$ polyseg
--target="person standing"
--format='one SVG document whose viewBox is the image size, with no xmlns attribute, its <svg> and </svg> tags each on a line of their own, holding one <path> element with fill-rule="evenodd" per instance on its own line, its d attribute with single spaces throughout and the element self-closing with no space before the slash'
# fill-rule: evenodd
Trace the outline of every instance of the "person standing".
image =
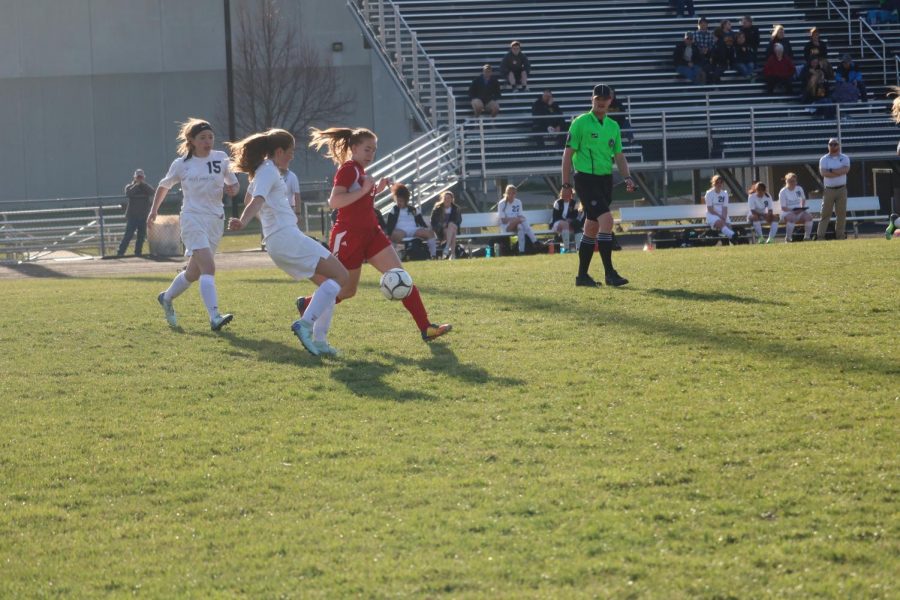
<svg viewBox="0 0 900 600">
<path fill-rule="evenodd" d="M 562 160 L 562 188 L 560 196 L 563 200 L 571 200 L 574 188 L 582 202 L 585 219 L 583 234 L 579 250 L 579 265 L 576 286 L 595 287 L 599 285 L 588 273 L 596 241 L 603 262 L 606 284 L 617 287 L 627 284 L 628 280 L 618 274 L 612 265 L 613 237 L 613 219 L 610 209 L 612 193 L 612 166 L 614 161 L 625 181 L 628 193 L 635 190 L 628 163 L 622 151 L 621 133 L 618 123 L 606 114 L 615 94 L 608 85 L 598 84 L 593 89 L 591 110 L 576 118 L 571 124 Z"/>
<path fill-rule="evenodd" d="M 233 315 L 219 313 L 217 289 L 215 283 L 215 251 L 224 233 L 223 191 L 230 197 L 238 192 L 238 180 L 232 171 L 229 157 L 225 152 L 213 149 L 215 138 L 210 122 L 190 117 L 182 126 L 178 138 L 178 151 L 181 156 L 173 161 L 166 175 L 159 183 L 147 221 L 148 226 L 152 227 L 156 219 L 158 209 L 171 187 L 180 183 L 184 195 L 180 219 L 182 240 L 189 260 L 187 268 L 176 276 L 168 289 L 158 295 L 157 299 L 164 311 L 166 319 L 171 327 L 178 326 L 173 301 L 199 279 L 200 294 L 209 316 L 211 329 L 216 332 L 233 320 Z"/>
<path fill-rule="evenodd" d="M 824 240 L 833 210 L 836 216 L 835 229 L 835 239 L 846 239 L 845 231 L 847 198 L 847 174 L 850 169 L 850 158 L 841 152 L 840 142 L 835 137 L 828 140 L 828 153 L 821 157 L 819 164 L 819 170 L 824 182 L 823 206 L 817 233 L 817 240 Z"/>
<path fill-rule="evenodd" d="M 135 169 L 132 182 L 127 185 L 124 190 L 126 198 L 126 228 L 117 252 L 118 257 L 124 256 L 134 234 L 138 233 L 135 243 L 135 256 L 142 256 L 143 243 L 146 237 L 147 227 L 147 219 L 150 209 L 151 202 L 155 191 L 153 187 L 145 182 L 145 172 L 141 169 Z"/>
</svg>

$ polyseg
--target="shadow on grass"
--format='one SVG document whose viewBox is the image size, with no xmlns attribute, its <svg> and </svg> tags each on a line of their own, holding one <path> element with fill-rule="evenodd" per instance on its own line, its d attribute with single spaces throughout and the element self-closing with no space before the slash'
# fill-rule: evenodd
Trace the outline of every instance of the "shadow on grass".
<svg viewBox="0 0 900 600">
<path fill-rule="evenodd" d="M 397 364 L 372 361 L 352 360 L 343 362 L 332 371 L 332 377 L 338 382 L 346 386 L 349 391 L 358 396 L 374 399 L 399 402 L 422 401 L 435 401 L 437 397 L 421 388 L 414 390 L 399 390 L 385 381 L 386 377 L 397 372 Z"/>
<path fill-rule="evenodd" d="M 382 356 L 399 364 L 412 364 L 422 370 L 453 377 L 472 384 L 488 384 L 492 383 L 507 386 L 525 385 L 525 380 L 508 377 L 499 377 L 493 376 L 485 369 L 476 365 L 462 363 L 450 346 L 439 341 L 429 343 L 428 347 L 432 356 L 428 358 L 411 361 L 409 357 L 382 352 Z"/>
<path fill-rule="evenodd" d="M 230 331 L 225 330 L 215 333 L 207 332 L 203 334 L 223 338 L 236 348 L 254 353 L 258 360 L 294 366 L 307 366 L 321 364 L 321 359 L 310 354 L 301 347 L 299 343 L 295 344 L 288 344 L 271 340 L 251 339 L 241 337 Z"/>
<path fill-rule="evenodd" d="M 760 299 L 752 297 L 739 296 L 731 294 L 719 292 L 711 293 L 701 292 L 697 292 L 681 289 L 667 289 L 654 288 L 641 291 L 644 293 L 670 299 L 703 302 L 711 302 L 722 301 L 756 305 L 761 304 L 765 304 L 775 306 L 786 306 L 786 303 Z"/>
<path fill-rule="evenodd" d="M 20 264 L 4 264 L 2 267 L 29 277 L 38 278 L 70 278 L 68 274 L 59 271 L 45 266 L 34 263 L 24 263 Z"/>
</svg>

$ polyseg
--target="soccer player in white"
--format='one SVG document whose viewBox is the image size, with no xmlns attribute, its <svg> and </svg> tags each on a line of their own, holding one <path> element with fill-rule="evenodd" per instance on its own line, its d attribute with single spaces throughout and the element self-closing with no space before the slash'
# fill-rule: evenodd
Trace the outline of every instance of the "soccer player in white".
<svg viewBox="0 0 900 600">
<path fill-rule="evenodd" d="M 209 122 L 191 117 L 182 127 L 178 138 L 180 142 L 178 151 L 181 156 L 173 161 L 166 175 L 159 183 L 147 221 L 149 227 L 153 226 L 160 206 L 170 188 L 180 183 L 183 194 L 183 200 L 180 223 L 182 240 L 189 260 L 187 268 L 176 276 L 167 290 L 159 294 L 158 301 L 162 306 L 169 325 L 174 327 L 178 324 L 172 301 L 189 288 L 193 282 L 199 280 L 200 294 L 208 313 L 212 330 L 217 331 L 232 320 L 232 314 L 220 314 L 214 277 L 215 271 L 214 253 L 224 233 L 223 189 L 230 197 L 238 192 L 238 180 L 232 172 L 228 156 L 225 152 L 213 150 L 214 134 Z"/>
<path fill-rule="evenodd" d="M 516 197 L 517 189 L 514 185 L 508 185 L 505 190 L 504 198 L 498 204 L 498 214 L 500 222 L 500 232 L 513 232 L 517 233 L 518 239 L 518 250 L 520 254 L 524 254 L 525 248 L 525 240 L 526 236 L 530 239 L 532 243 L 536 243 L 537 239 L 523 212 L 523 207 L 521 201 Z"/>
<path fill-rule="evenodd" d="M 774 202 L 771 196 L 768 194 L 766 185 L 761 182 L 754 182 L 748 191 L 748 212 L 747 219 L 752 225 L 756 234 L 759 243 L 773 243 L 776 237 L 779 223 L 779 219 L 778 215 L 774 214 Z M 770 226 L 768 238 L 764 241 L 762 231 L 762 221 L 768 222 Z"/>
<path fill-rule="evenodd" d="M 806 206 L 806 196 L 802 187 L 797 184 L 797 175 L 791 172 L 786 174 L 784 179 L 786 184 L 779 192 L 779 201 L 786 226 L 786 235 L 785 242 L 791 242 L 794 230 L 797 223 L 805 224 L 804 242 L 810 240 L 813 227 L 813 219 Z"/>
<path fill-rule="evenodd" d="M 337 355 L 338 351 L 327 343 L 326 337 L 337 294 L 348 281 L 348 271 L 333 255 L 318 242 L 302 233 L 299 229 L 285 180 L 281 173 L 286 170 L 294 154 L 295 141 L 293 135 L 282 129 L 271 129 L 265 132 L 254 134 L 230 145 L 235 171 L 248 173 L 251 178 L 249 193 L 252 197 L 239 218 L 231 218 L 228 229 L 239 232 L 257 215 L 261 222 L 268 254 L 278 267 L 296 279 L 306 279 L 318 275 L 322 280 L 300 319 L 294 321 L 291 328 L 304 347 L 313 355 Z M 319 320 L 316 334 L 321 334 L 321 339 L 314 339 L 313 330 Z"/>
<path fill-rule="evenodd" d="M 734 239 L 735 232 L 729 227 L 731 223 L 728 214 L 728 206 L 729 200 L 728 193 L 724 185 L 724 179 L 718 175 L 714 175 L 710 181 L 712 187 L 706 192 L 705 201 L 707 208 L 706 220 L 710 227 L 720 231 L 730 239 Z"/>
</svg>

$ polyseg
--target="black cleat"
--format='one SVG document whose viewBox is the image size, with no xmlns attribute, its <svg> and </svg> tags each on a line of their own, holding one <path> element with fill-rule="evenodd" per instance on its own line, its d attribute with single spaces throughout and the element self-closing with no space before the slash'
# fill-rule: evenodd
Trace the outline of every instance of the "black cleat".
<svg viewBox="0 0 900 600">
<path fill-rule="evenodd" d="M 597 282 L 589 275 L 578 275 L 575 282 L 576 287 L 582 286 L 585 287 L 599 287 L 602 285 Z"/>
<path fill-rule="evenodd" d="M 624 286 L 630 282 L 628 280 L 620 276 L 617 272 L 613 272 L 613 273 L 606 275 L 605 279 L 606 285 L 616 287 Z"/>
</svg>

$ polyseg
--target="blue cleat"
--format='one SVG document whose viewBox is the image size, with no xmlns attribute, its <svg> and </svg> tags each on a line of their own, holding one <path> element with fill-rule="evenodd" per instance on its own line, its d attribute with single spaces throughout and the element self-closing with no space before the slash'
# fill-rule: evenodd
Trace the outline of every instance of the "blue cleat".
<svg viewBox="0 0 900 600">
<path fill-rule="evenodd" d="M 217 315 L 210 320 L 211 331 L 220 331 L 222 328 L 233 320 L 233 314 L 225 314 L 223 315 Z"/>
<path fill-rule="evenodd" d="M 320 352 L 313 339 L 312 325 L 301 319 L 298 319 L 292 324 L 291 329 L 306 350 L 311 354 L 315 356 L 319 356 Z"/>
<path fill-rule="evenodd" d="M 166 300 L 164 296 L 165 292 L 161 292 L 157 298 L 164 311 L 166 320 L 170 327 L 177 327 L 177 320 L 175 311 L 171 300 Z"/>
</svg>

